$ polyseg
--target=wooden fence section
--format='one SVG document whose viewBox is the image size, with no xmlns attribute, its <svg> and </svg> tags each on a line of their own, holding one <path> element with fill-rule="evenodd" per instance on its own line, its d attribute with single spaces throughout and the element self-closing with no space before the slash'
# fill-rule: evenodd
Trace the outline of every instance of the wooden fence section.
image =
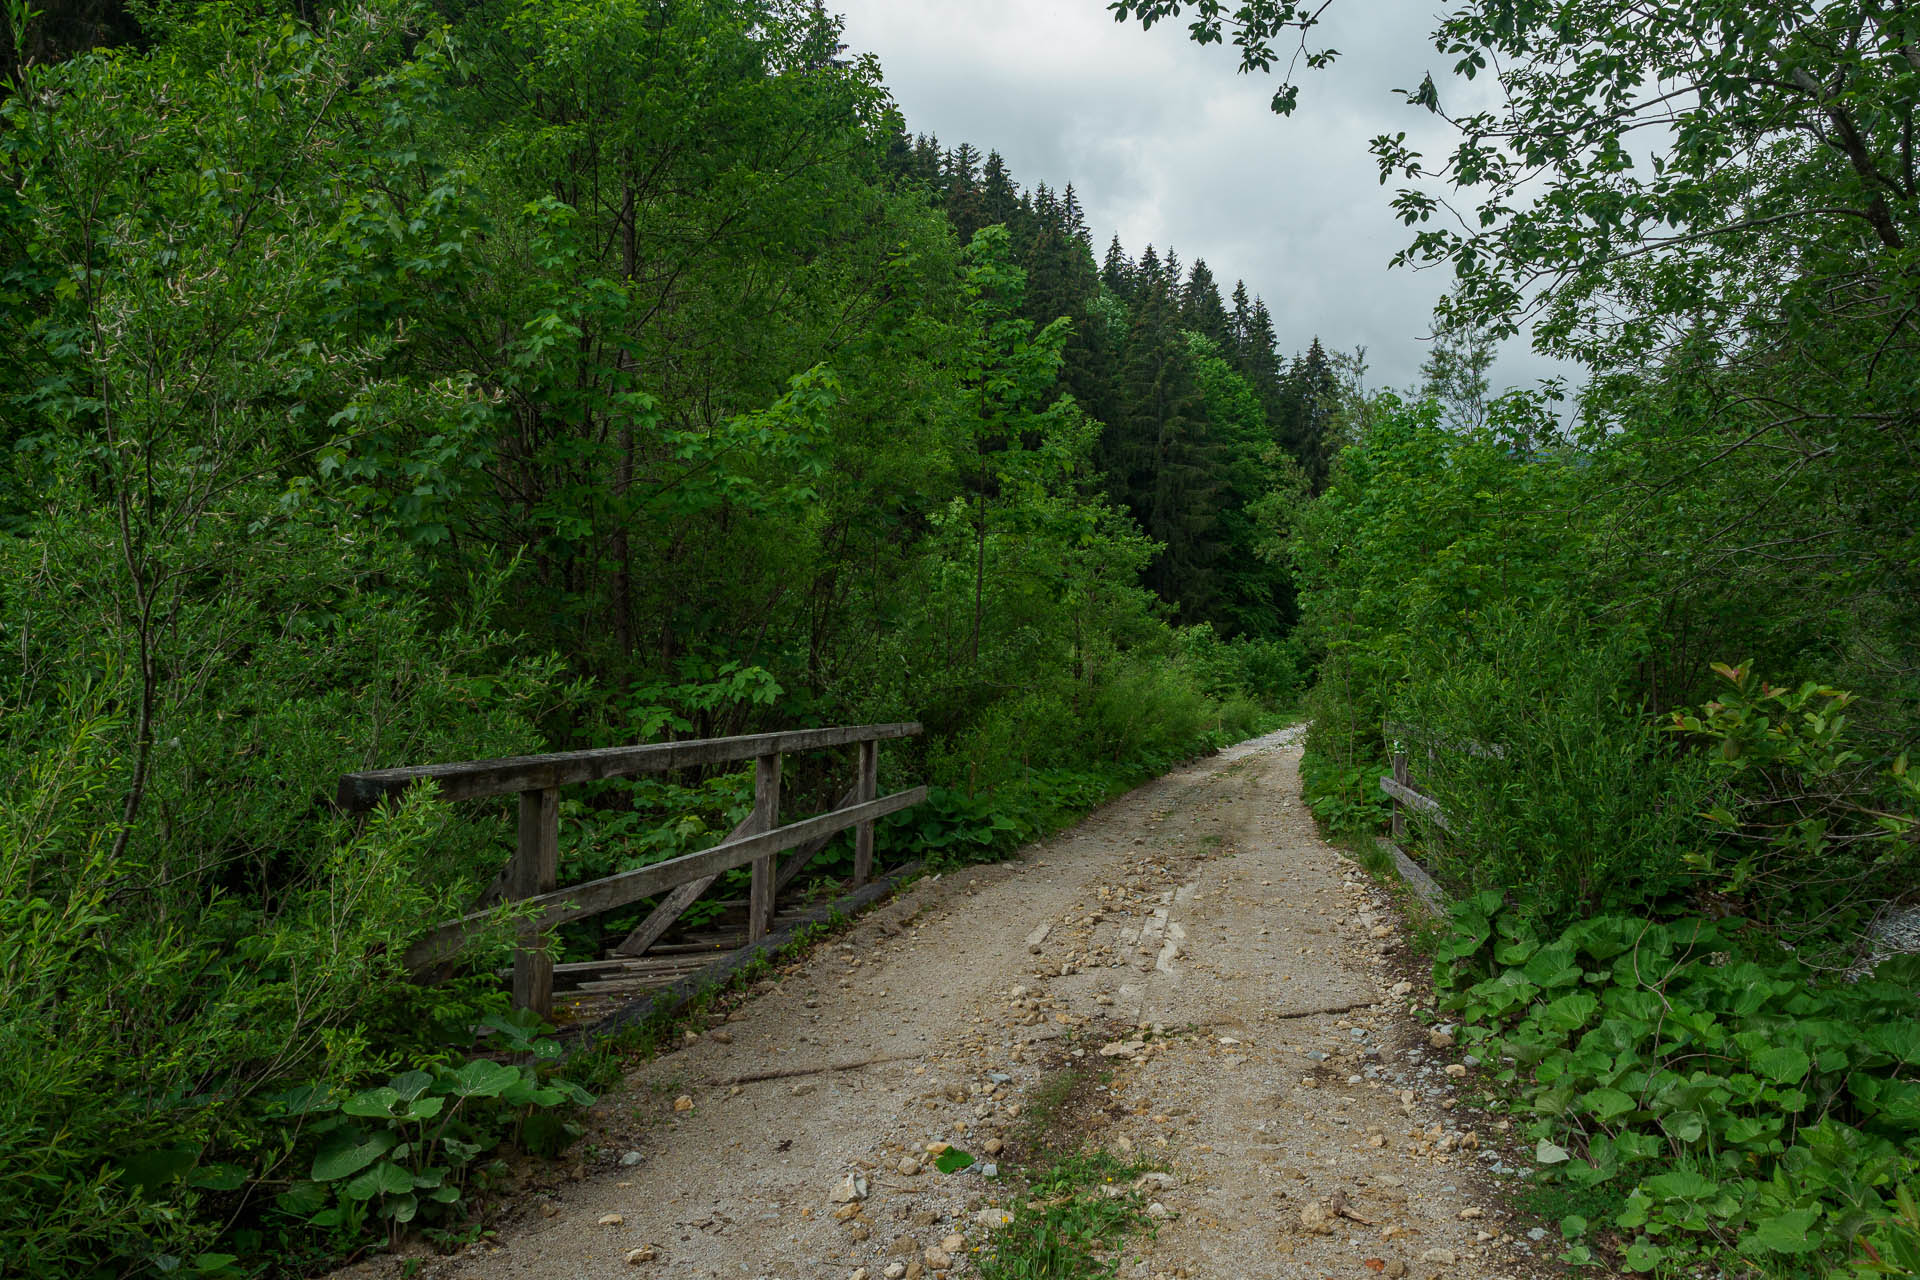
<svg viewBox="0 0 1920 1280">
<path fill-rule="evenodd" d="M 1391 752 L 1392 774 L 1378 779 L 1381 790 L 1391 799 L 1391 849 L 1403 876 L 1436 912 L 1443 909 L 1444 894 L 1430 876 L 1403 848 L 1407 833 L 1406 811 L 1410 808 L 1426 815 L 1439 830 L 1451 834 L 1454 829 L 1439 801 L 1417 789 L 1411 770 L 1409 753 L 1397 748 Z M 1443 752 L 1454 751 L 1485 758 L 1505 758 L 1504 746 L 1435 734 L 1416 726 L 1390 721 L 1383 725 L 1386 735 L 1397 744 L 1401 740 L 1421 745 L 1428 763 L 1434 762 Z"/>
<path fill-rule="evenodd" d="M 1411 774 L 1408 752 L 1396 749 L 1392 754 L 1392 775 L 1380 777 L 1379 785 L 1392 801 L 1391 829 L 1395 841 L 1404 840 L 1406 832 L 1404 806 L 1425 813 L 1440 830 L 1451 832 L 1452 828 L 1439 802 L 1416 788 Z M 1505 758 L 1505 748 L 1498 744 L 1488 744 L 1469 739 L 1455 739 L 1400 722 L 1388 721 L 1382 726 L 1389 739 L 1404 739 L 1424 746 L 1427 760 L 1431 763 L 1443 752 L 1454 751 L 1485 758 Z"/>
<path fill-rule="evenodd" d="M 667 898 L 614 950 L 622 956 L 639 956 L 725 871 L 752 864 L 747 943 L 757 942 L 771 930 L 778 892 L 837 832 L 856 829 L 855 886 L 872 875 L 874 821 L 925 801 L 925 786 L 877 797 L 877 744 L 919 734 L 917 722 L 808 730 L 372 771 L 345 775 L 338 784 L 337 805 L 346 812 L 366 812 L 424 779 L 436 782 L 442 799 L 462 800 L 519 794 L 518 836 L 514 857 L 481 901 L 506 900 L 532 908 L 515 955 L 513 986 L 516 1006 L 551 1013 L 554 970 L 545 933 L 556 926 L 666 892 Z M 754 759 L 756 800 L 750 816 L 713 848 L 561 889 L 557 884 L 559 788 L 576 783 Z M 779 821 L 782 758 L 786 753 L 849 746 L 858 747 L 857 781 L 831 812 L 783 826 Z M 452 955 L 492 914 L 482 910 L 437 926 L 407 951 L 406 962 L 416 974 L 427 973 Z M 776 870 L 777 854 L 794 849 L 795 854 Z"/>
</svg>

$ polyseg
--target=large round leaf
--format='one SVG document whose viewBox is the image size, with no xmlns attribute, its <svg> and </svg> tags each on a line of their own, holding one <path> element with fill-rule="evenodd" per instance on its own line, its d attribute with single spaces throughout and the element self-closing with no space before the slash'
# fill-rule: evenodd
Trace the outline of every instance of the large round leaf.
<svg viewBox="0 0 1920 1280">
<path fill-rule="evenodd" d="M 397 1140 L 395 1135 L 385 1130 L 369 1134 L 351 1129 L 334 1132 L 316 1155 L 310 1175 L 317 1182 L 332 1181 L 358 1173 L 394 1147 Z"/>
</svg>

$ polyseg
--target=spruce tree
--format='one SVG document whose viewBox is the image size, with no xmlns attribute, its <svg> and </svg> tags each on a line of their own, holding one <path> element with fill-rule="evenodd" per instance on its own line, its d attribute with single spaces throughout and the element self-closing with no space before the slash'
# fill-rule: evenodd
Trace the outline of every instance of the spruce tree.
<svg viewBox="0 0 1920 1280">
<path fill-rule="evenodd" d="M 1232 311 L 1229 322 L 1230 342 L 1225 354 L 1243 376 L 1249 376 L 1248 371 L 1259 362 L 1250 350 L 1250 336 L 1254 325 L 1253 305 L 1243 280 L 1237 280 L 1232 295 Z"/>
<path fill-rule="evenodd" d="M 1117 234 L 1112 239 L 1106 253 L 1101 273 L 1101 284 L 1114 296 L 1123 300 L 1131 298 L 1133 282 L 1136 270 L 1135 265 L 1126 253 Z"/>
<path fill-rule="evenodd" d="M 1180 606 L 1185 617 L 1204 617 L 1214 601 L 1213 569 L 1219 550 L 1219 517 L 1223 461 L 1214 442 L 1179 317 L 1177 290 L 1151 246 L 1142 253 L 1119 381 L 1123 408 L 1117 421 L 1110 421 L 1102 443 L 1112 494 L 1162 548 L 1145 574 L 1147 583 L 1161 597 Z"/>
<path fill-rule="evenodd" d="M 944 175 L 944 152 L 936 135 L 928 134 L 917 137 L 915 141 L 915 174 L 930 186 L 936 186 L 942 182 Z"/>
<path fill-rule="evenodd" d="M 1003 225 L 1009 228 L 1015 252 L 1021 247 L 1025 229 L 1022 225 L 1021 198 L 1000 154 L 996 151 L 989 153 L 982 170 L 980 181 L 979 209 L 985 225 Z"/>
<path fill-rule="evenodd" d="M 981 227 L 989 224 L 984 210 L 980 185 L 980 154 L 969 144 L 964 142 L 947 152 L 944 169 L 944 210 L 962 241 L 969 242 Z"/>
<path fill-rule="evenodd" d="M 1231 355 L 1231 362 L 1253 391 L 1276 437 L 1293 412 L 1293 399 L 1282 373 L 1283 365 L 1271 317 L 1263 301 L 1255 297 L 1248 304 L 1243 287 L 1236 290 L 1235 327 L 1238 331 L 1236 344 Z"/>
<path fill-rule="evenodd" d="M 1293 456 L 1307 477 L 1312 492 L 1317 494 L 1324 489 L 1331 461 L 1328 427 L 1334 408 L 1338 382 L 1334 369 L 1316 336 L 1305 355 L 1296 359 L 1285 380 L 1289 413 L 1282 427 L 1281 442 Z"/>
<path fill-rule="evenodd" d="M 1181 322 L 1184 329 L 1201 334 L 1221 352 L 1231 350 L 1230 319 L 1223 303 L 1217 283 L 1204 259 L 1196 259 L 1182 293 L 1181 308 Z"/>
<path fill-rule="evenodd" d="M 1093 257 L 1093 244 L 1090 231 L 1086 223 L 1084 213 L 1073 185 L 1069 184 L 1065 189 L 1061 202 L 1061 213 L 1065 231 L 1082 245 L 1089 259 Z"/>
</svg>

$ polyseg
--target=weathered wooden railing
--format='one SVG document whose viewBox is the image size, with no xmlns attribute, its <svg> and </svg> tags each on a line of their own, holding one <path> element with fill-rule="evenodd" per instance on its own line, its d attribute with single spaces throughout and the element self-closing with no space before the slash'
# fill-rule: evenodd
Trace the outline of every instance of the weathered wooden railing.
<svg viewBox="0 0 1920 1280">
<path fill-rule="evenodd" d="M 878 742 L 919 734 L 917 723 L 898 723 L 651 744 L 515 758 L 379 770 L 345 775 L 338 784 L 337 803 L 346 812 L 366 812 L 422 780 L 436 783 L 440 798 L 453 801 L 519 794 L 518 839 L 512 861 L 482 900 L 507 900 L 535 910 L 522 924 L 512 987 L 516 1006 L 551 1012 L 553 969 L 545 932 L 556 926 L 666 892 L 667 898 L 614 950 L 634 957 L 645 951 L 726 870 L 752 864 L 746 941 L 757 942 L 771 930 L 777 893 L 839 830 L 856 829 L 854 883 L 863 884 L 872 873 L 874 821 L 925 800 L 925 786 L 877 797 Z M 564 888 L 557 886 L 559 791 L 571 784 L 746 760 L 756 761 L 754 809 L 725 840 L 709 849 Z M 831 812 L 779 826 L 782 755 L 847 745 L 858 745 L 858 779 Z M 430 971 L 458 952 L 464 940 L 492 914 L 484 909 L 434 927 L 406 953 L 406 964 L 417 974 Z M 788 849 L 797 852 L 776 870 L 775 857 Z"/>
<path fill-rule="evenodd" d="M 1402 741 L 1422 745 L 1429 766 L 1445 751 L 1456 751 L 1484 758 L 1505 758 L 1505 747 L 1466 739 L 1457 740 L 1403 723 L 1388 721 L 1382 727 L 1394 746 L 1391 753 L 1392 775 L 1379 778 L 1380 789 L 1390 798 L 1392 849 L 1402 874 L 1429 903 L 1438 909 L 1441 895 L 1436 883 L 1403 848 L 1407 833 L 1406 810 L 1411 809 L 1425 814 L 1440 831 L 1451 833 L 1454 828 L 1439 801 L 1416 788 L 1408 753 L 1401 745 Z"/>
<path fill-rule="evenodd" d="M 1505 747 L 1466 739 L 1456 740 L 1402 723 L 1389 721 L 1384 724 L 1385 734 L 1397 744 L 1391 755 L 1392 775 L 1380 777 L 1379 785 L 1392 802 L 1391 830 L 1395 841 L 1404 840 L 1406 832 L 1404 806 L 1425 813 L 1441 831 L 1451 831 L 1451 826 L 1439 802 L 1415 788 L 1410 769 L 1408 753 L 1397 745 L 1402 740 L 1422 744 L 1429 764 L 1435 762 L 1442 752 L 1452 750 L 1484 758 L 1505 758 Z"/>
</svg>

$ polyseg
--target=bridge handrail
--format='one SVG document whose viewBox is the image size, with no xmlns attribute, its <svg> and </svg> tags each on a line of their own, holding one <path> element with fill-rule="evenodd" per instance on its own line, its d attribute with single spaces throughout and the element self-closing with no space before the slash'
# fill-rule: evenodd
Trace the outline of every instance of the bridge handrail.
<svg viewBox="0 0 1920 1280">
<path fill-rule="evenodd" d="M 755 944 L 772 929 L 777 891 L 839 830 L 856 829 L 854 879 L 856 888 L 872 874 L 874 820 L 925 801 L 926 787 L 877 796 L 878 742 L 918 735 L 922 725 L 905 722 L 812 729 L 357 772 L 340 778 L 336 803 L 344 812 L 366 812 L 422 781 L 433 781 L 442 800 L 469 800 L 511 794 L 520 796 L 517 844 L 511 862 L 484 898 L 534 904 L 536 912 L 520 923 L 513 982 L 515 1005 L 548 1014 L 552 1004 L 553 964 L 548 950 L 546 931 L 561 923 L 598 914 L 672 889 L 665 899 L 616 951 L 638 956 L 726 870 L 752 864 L 747 941 Z M 751 759 L 756 762 L 754 810 L 725 840 L 711 848 L 562 889 L 557 883 L 559 791 L 565 785 Z M 832 810 L 783 827 L 778 819 L 783 754 L 847 745 L 858 746 L 858 779 Z M 432 927 L 406 954 L 406 964 L 418 977 L 432 974 L 492 913 L 480 911 Z M 800 851 L 776 872 L 775 856 L 791 848 Z"/>
</svg>

